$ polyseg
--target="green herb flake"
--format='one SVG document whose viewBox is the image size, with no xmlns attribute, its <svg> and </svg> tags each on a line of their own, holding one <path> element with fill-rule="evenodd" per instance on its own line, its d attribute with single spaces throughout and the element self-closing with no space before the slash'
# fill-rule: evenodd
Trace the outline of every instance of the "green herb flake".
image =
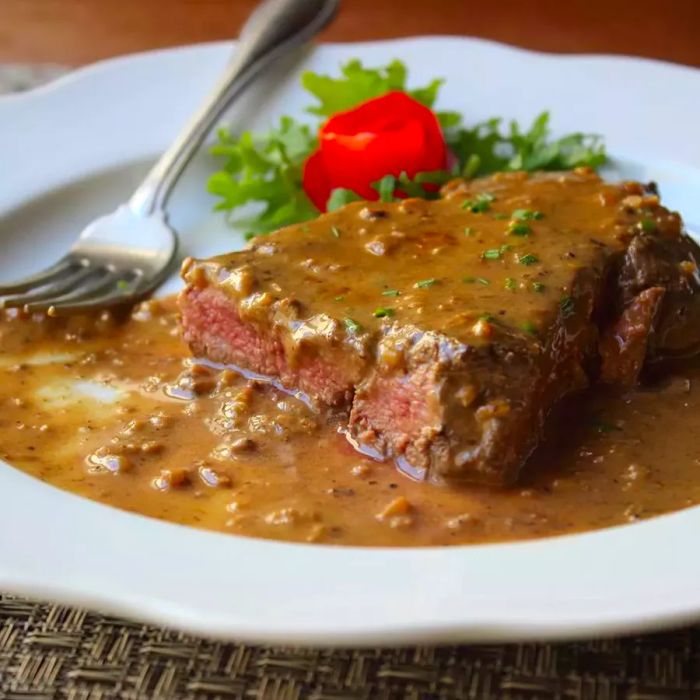
<svg viewBox="0 0 700 700">
<path fill-rule="evenodd" d="M 560 303 L 560 307 L 563 317 L 566 318 L 570 316 L 574 313 L 575 309 L 575 302 L 571 296 L 566 296 L 561 299 Z"/>
<path fill-rule="evenodd" d="M 525 321 L 521 326 L 522 329 L 526 332 L 530 334 L 534 334 L 537 332 L 537 328 L 534 323 L 533 323 L 529 321 Z"/>
<path fill-rule="evenodd" d="M 510 277 L 506 277 L 504 284 L 505 289 L 512 291 L 516 290 L 516 280 Z"/>
<path fill-rule="evenodd" d="M 464 228 L 464 235 L 468 237 L 472 236 L 474 235 L 474 231 L 473 227 L 469 226 L 468 226 Z"/>
<path fill-rule="evenodd" d="M 489 193 L 480 193 L 473 199 L 462 201 L 461 208 L 464 209 L 468 209 L 473 213 L 482 213 L 487 211 L 491 208 L 491 203 L 495 200 L 495 196 Z"/>
<path fill-rule="evenodd" d="M 492 315 L 488 313 L 485 313 L 478 316 L 478 320 L 489 322 L 493 321 L 494 319 L 493 315 Z"/>
<path fill-rule="evenodd" d="M 534 220 L 539 220 L 544 218 L 544 214 L 539 211 L 527 209 L 517 209 L 512 212 L 511 217 L 512 219 L 521 221 Z"/>
<path fill-rule="evenodd" d="M 345 327 L 349 332 L 353 333 L 357 333 L 361 331 L 361 326 L 354 320 L 348 317 L 344 319 L 344 323 Z"/>
<path fill-rule="evenodd" d="M 428 199 L 438 199 L 440 195 L 438 186 L 442 185 L 454 177 L 454 174 L 449 171 L 443 170 L 427 171 L 420 172 L 411 178 L 405 171 L 402 171 L 398 178 L 397 185 L 398 189 L 408 197 Z"/>
<path fill-rule="evenodd" d="M 640 225 L 643 231 L 649 233 L 656 231 L 656 224 L 654 220 L 650 219 L 643 219 L 640 221 Z"/>
<path fill-rule="evenodd" d="M 339 239 L 340 237 L 340 233 L 339 229 L 335 226 L 331 226 L 331 233 L 334 238 Z"/>
<path fill-rule="evenodd" d="M 469 284 L 474 283 L 480 284 L 486 286 L 490 285 L 490 281 L 483 277 L 465 276 L 462 281 Z"/>
<path fill-rule="evenodd" d="M 492 249 L 488 249 L 482 253 L 482 258 L 490 260 L 497 260 L 501 258 L 504 253 L 511 249 L 511 245 L 505 244 L 498 248 Z"/>
<path fill-rule="evenodd" d="M 352 202 L 361 200 L 362 198 L 353 191 L 346 188 L 335 188 L 331 193 L 326 206 L 327 212 L 332 212 Z"/>
<path fill-rule="evenodd" d="M 385 307 L 379 307 L 373 311 L 373 317 L 379 318 L 392 317 L 395 313 L 394 309 Z"/>
<path fill-rule="evenodd" d="M 415 283 L 414 287 L 419 288 L 425 288 L 434 286 L 438 283 L 437 279 L 433 278 L 426 279 L 420 280 Z"/>
<path fill-rule="evenodd" d="M 397 183 L 396 177 L 392 175 L 386 175 L 378 181 L 372 183 L 371 187 L 377 191 L 379 195 L 379 200 L 382 202 L 390 202 L 394 201 L 394 193 Z"/>
<path fill-rule="evenodd" d="M 508 234 L 524 237 L 522 236 L 528 236 L 533 232 L 529 225 L 523 223 L 511 222 L 508 228 Z"/>
<path fill-rule="evenodd" d="M 545 285 L 539 282 L 533 282 L 532 285 L 532 290 L 538 293 L 542 293 L 545 289 Z"/>
<path fill-rule="evenodd" d="M 484 212 L 489 210 L 492 202 L 495 200 L 495 196 L 489 193 L 479 193 L 476 198 L 476 202 L 472 207 L 472 211 L 476 213 L 479 212 Z"/>
<path fill-rule="evenodd" d="M 335 297 L 334 296 L 334 301 L 339 302 L 340 302 L 344 301 L 345 297 L 344 295 L 339 295 Z"/>
<path fill-rule="evenodd" d="M 466 179 L 471 179 L 479 170 L 481 166 L 481 159 L 479 155 L 475 154 L 471 154 L 465 157 L 467 158 L 461 168 L 461 175 Z"/>
<path fill-rule="evenodd" d="M 498 212 L 493 215 L 493 219 L 500 220 L 504 220 L 509 218 L 507 214 L 505 213 Z"/>
<path fill-rule="evenodd" d="M 382 296 L 389 297 L 397 297 L 401 294 L 399 290 L 393 289 L 389 289 L 382 292 Z"/>
<path fill-rule="evenodd" d="M 539 258 L 533 254 L 526 254 L 518 257 L 518 262 L 523 265 L 530 266 L 539 262 Z"/>
<path fill-rule="evenodd" d="M 127 280 L 121 279 L 116 283 L 117 288 L 122 291 L 127 290 L 129 286 L 129 284 Z"/>
</svg>

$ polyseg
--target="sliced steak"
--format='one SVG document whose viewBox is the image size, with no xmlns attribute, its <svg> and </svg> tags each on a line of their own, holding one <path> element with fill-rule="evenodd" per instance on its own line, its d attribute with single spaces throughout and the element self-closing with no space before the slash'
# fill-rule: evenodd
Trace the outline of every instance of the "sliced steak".
<svg viewBox="0 0 700 700">
<path fill-rule="evenodd" d="M 482 483 L 510 483 L 539 440 L 546 415 L 560 398 L 602 376 L 608 381 L 633 384 L 645 358 L 686 351 L 700 338 L 700 324 L 693 326 L 698 313 L 697 246 L 683 235 L 679 217 L 660 206 L 657 197 L 637 183 L 605 184 L 588 169 L 569 173 L 539 174 L 512 173 L 447 185 L 440 201 L 408 200 L 395 204 L 355 203 L 303 225 L 290 227 L 254 241 L 247 250 L 205 261 L 187 261 L 182 271 L 186 284 L 180 300 L 185 337 L 195 354 L 274 378 L 290 390 L 302 392 L 320 406 L 333 406 L 348 411 L 348 437 L 355 446 L 380 458 L 394 457 L 402 468 L 422 478 L 459 478 Z"/>
<path fill-rule="evenodd" d="M 298 305 L 292 297 L 272 302 L 271 295 L 254 293 L 237 303 L 229 291 L 212 285 L 200 276 L 201 267 L 195 267 L 192 273 L 185 272 L 190 281 L 180 303 L 185 338 L 196 355 L 258 374 L 277 379 L 288 389 L 301 392 L 315 403 L 330 406 L 347 406 L 352 399 L 354 388 L 365 374 L 370 355 L 360 338 L 353 346 L 349 343 L 343 326 L 333 318 L 319 317 L 303 320 L 298 319 Z"/>
<path fill-rule="evenodd" d="M 601 358 L 600 381 L 630 387 L 635 384 L 649 352 L 650 339 L 654 333 L 665 292 L 664 287 L 651 287 L 643 290 L 629 301 L 617 320 L 605 327 L 600 340 L 599 347 Z"/>
</svg>

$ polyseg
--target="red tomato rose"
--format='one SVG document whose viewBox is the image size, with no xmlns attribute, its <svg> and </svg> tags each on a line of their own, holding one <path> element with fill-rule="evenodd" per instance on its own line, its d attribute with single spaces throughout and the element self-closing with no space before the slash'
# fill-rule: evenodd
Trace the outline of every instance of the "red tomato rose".
<svg viewBox="0 0 700 700">
<path fill-rule="evenodd" d="M 398 176 L 404 171 L 411 177 L 420 172 L 446 169 L 448 156 L 444 138 L 435 114 L 429 109 L 403 92 L 391 92 L 383 96 L 369 100 L 350 110 L 334 115 L 323 124 L 319 132 L 319 147 L 304 163 L 303 184 L 305 192 L 319 210 L 325 211 L 330 193 L 337 188 L 346 188 L 369 200 L 378 199 L 378 193 L 370 185 L 388 174 Z"/>
</svg>

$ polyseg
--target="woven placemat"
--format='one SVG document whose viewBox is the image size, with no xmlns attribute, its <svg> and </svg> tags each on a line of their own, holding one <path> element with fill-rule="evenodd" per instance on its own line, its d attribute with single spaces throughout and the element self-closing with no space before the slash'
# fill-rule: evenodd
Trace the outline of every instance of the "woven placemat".
<svg viewBox="0 0 700 700">
<path fill-rule="evenodd" d="M 453 700 L 700 700 L 700 627 L 652 635 L 562 644 L 484 645 L 357 650 L 316 650 L 253 646 L 212 641 L 165 629 L 58 605 L 39 603 L 0 594 L 0 700 L 98 700 L 105 699 L 145 700 L 168 698 L 207 700 L 251 699 L 268 700 L 403 700 Z M 0 93 L 28 88 L 59 75 L 62 69 L 53 67 L 0 66 Z"/>
<path fill-rule="evenodd" d="M 309 650 L 222 643 L 61 606 L 36 603 L 0 595 L 0 698 L 5 700 L 103 698 L 147 699 L 156 698 L 295 700 L 439 699 L 586 700 L 686 700 L 700 697 L 700 629 L 621 639 L 560 644 L 482 645 L 359 650 Z"/>
</svg>

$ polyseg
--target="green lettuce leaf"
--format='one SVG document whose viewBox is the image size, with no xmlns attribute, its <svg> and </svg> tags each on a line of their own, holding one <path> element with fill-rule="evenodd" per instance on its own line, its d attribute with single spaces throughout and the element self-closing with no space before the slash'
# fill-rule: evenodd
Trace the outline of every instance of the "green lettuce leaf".
<svg viewBox="0 0 700 700">
<path fill-rule="evenodd" d="M 213 155 L 225 158 L 223 169 L 211 175 L 208 182 L 208 191 L 220 199 L 214 209 L 229 213 L 230 220 L 238 226 L 246 228 L 251 236 L 267 232 L 284 226 L 315 218 L 319 212 L 309 200 L 302 187 L 302 173 L 304 160 L 316 148 L 316 138 L 309 126 L 298 122 L 289 117 L 283 117 L 278 127 L 265 134 L 257 135 L 247 131 L 236 138 L 223 128 L 218 133 L 218 143 L 210 149 Z M 245 205 L 256 205 L 252 210 L 238 218 L 234 218 Z"/>
</svg>

